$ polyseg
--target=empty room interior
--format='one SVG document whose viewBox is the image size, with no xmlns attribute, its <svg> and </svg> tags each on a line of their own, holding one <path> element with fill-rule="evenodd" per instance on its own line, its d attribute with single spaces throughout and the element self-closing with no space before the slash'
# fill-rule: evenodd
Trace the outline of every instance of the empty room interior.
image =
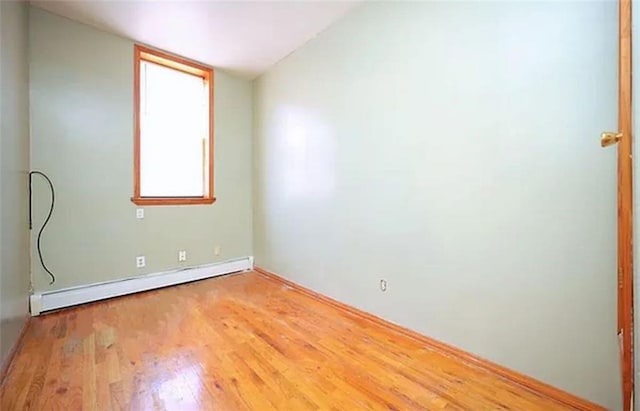
<svg viewBox="0 0 640 411">
<path fill-rule="evenodd" d="M 469 1 L 18 1 L 0 0 L 0 410 L 18 410 L 595 410 L 632 411 L 635 402 L 634 257 L 639 251 L 633 238 L 635 95 L 637 8 L 631 0 Z"/>
</svg>

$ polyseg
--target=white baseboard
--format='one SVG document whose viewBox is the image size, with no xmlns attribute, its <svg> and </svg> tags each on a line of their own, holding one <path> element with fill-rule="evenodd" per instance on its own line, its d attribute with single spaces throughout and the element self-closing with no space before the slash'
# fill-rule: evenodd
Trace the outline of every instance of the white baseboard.
<svg viewBox="0 0 640 411">
<path fill-rule="evenodd" d="M 119 296 L 193 281 L 231 273 L 253 269 L 253 257 L 247 257 L 240 259 L 219 263 L 163 272 L 128 278 L 107 282 L 98 283 L 41 293 L 32 293 L 30 297 L 31 316 L 36 316 L 48 311 Z"/>
</svg>

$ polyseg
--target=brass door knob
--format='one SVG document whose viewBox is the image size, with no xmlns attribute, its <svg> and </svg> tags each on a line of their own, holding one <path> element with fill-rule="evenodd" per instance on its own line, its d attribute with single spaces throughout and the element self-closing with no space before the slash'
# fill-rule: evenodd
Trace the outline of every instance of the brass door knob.
<svg viewBox="0 0 640 411">
<path fill-rule="evenodd" d="M 602 147 L 606 147 L 617 143 L 621 139 L 623 135 L 622 133 L 608 132 L 603 132 L 601 135 L 601 145 Z"/>
</svg>

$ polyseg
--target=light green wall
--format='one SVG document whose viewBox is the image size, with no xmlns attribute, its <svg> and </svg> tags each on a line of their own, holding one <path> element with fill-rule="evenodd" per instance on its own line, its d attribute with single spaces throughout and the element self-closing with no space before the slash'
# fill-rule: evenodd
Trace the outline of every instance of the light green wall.
<svg viewBox="0 0 640 411">
<path fill-rule="evenodd" d="M 47 265 L 57 274 L 59 280 L 52 286 L 48 285 L 48 277 L 39 264 L 35 248 L 36 229 L 32 234 L 32 276 L 35 289 L 41 291 L 69 287 L 172 269 L 178 267 L 204 264 L 252 255 L 251 172 L 252 84 L 216 70 L 214 90 L 215 148 L 215 194 L 218 202 L 210 206 L 145 207 L 145 220 L 135 220 L 135 205 L 131 203 L 133 162 L 133 42 L 31 7 L 30 20 L 30 46 L 32 167 L 48 174 L 56 185 L 56 210 L 43 238 L 43 249 Z M 37 229 L 48 211 L 49 196 L 45 183 L 38 179 L 35 201 L 34 220 Z M 146 255 L 146 269 L 137 269 L 134 263 L 137 255 Z M 177 250 L 188 250 L 187 264 L 177 262 Z M 221 255 L 214 256 L 215 245 L 221 245 Z"/>
<path fill-rule="evenodd" d="M 437 2 L 364 4 L 258 79 L 255 86 L 254 205 L 254 248 L 257 264 L 320 292 L 614 409 L 621 408 L 616 332 L 616 151 L 599 148 L 599 132 L 616 129 L 617 7 L 615 2 Z M 388 292 L 379 291 L 379 279 L 388 280 Z"/>
<path fill-rule="evenodd" d="M 19 2 L 1 1 L 0 6 L 0 178 L 0 358 L 0 364 L 4 363 L 9 350 L 13 347 L 26 319 L 28 312 L 29 276 L 29 241 L 27 207 L 28 196 L 29 140 L 28 47 L 28 13 L 26 3 Z"/>
</svg>

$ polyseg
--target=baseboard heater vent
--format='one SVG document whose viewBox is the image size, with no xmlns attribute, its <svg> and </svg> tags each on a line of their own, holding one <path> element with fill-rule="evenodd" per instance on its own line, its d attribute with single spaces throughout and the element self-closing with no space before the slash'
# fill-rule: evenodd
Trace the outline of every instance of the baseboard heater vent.
<svg viewBox="0 0 640 411">
<path fill-rule="evenodd" d="M 206 265 L 127 278 L 113 281 L 98 283 L 41 293 L 32 293 L 30 297 L 30 308 L 32 317 L 49 311 L 100 300 L 164 287 L 253 269 L 253 256 L 239 259 L 226 261 L 221 263 Z"/>
</svg>

